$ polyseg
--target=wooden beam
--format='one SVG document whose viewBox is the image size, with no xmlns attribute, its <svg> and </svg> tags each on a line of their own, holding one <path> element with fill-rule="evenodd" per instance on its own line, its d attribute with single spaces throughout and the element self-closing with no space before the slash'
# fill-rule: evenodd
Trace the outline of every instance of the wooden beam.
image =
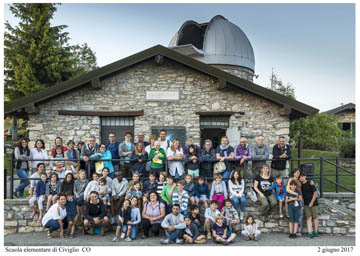
<svg viewBox="0 0 360 256">
<path fill-rule="evenodd" d="M 244 112 L 240 112 L 224 111 L 220 111 L 216 112 L 195 112 L 195 114 L 202 116 L 230 116 L 234 114 L 235 114 L 239 113 L 237 114 L 243 115 L 246 113 Z"/>
<path fill-rule="evenodd" d="M 91 81 L 91 87 L 96 90 L 98 90 L 102 89 L 102 86 L 100 82 L 100 78 L 98 77 L 92 80 Z"/>
<path fill-rule="evenodd" d="M 80 111 L 64 110 L 58 110 L 58 114 L 61 115 L 70 115 L 89 116 L 114 116 L 118 117 L 125 116 L 140 116 L 144 115 L 144 110 L 136 111 L 113 111 L 109 112 L 105 111 L 84 111 L 78 110 Z"/>
<path fill-rule="evenodd" d="M 162 65 L 164 62 L 164 56 L 160 55 L 156 55 L 155 58 L 155 63 L 158 65 Z"/>
<path fill-rule="evenodd" d="M 33 104 L 35 103 L 31 103 L 25 106 L 25 112 L 29 114 L 38 114 L 39 112 L 38 108 Z"/>
</svg>

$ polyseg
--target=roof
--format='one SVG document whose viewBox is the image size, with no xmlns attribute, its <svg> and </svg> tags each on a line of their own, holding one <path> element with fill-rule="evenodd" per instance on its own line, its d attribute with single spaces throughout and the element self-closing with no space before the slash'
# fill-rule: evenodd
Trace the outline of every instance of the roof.
<svg viewBox="0 0 360 256">
<path fill-rule="evenodd" d="M 324 113 L 331 114 L 336 114 L 342 112 L 346 110 L 355 110 L 355 104 L 353 103 L 349 103 L 345 105 L 343 105 L 341 106 L 327 111 Z"/>
<path fill-rule="evenodd" d="M 126 68 L 158 55 L 160 55 L 182 64 L 203 73 L 218 79 L 223 84 L 232 86 L 246 91 L 271 101 L 284 107 L 290 114 L 292 118 L 302 117 L 308 115 L 315 115 L 319 110 L 310 106 L 289 98 L 273 91 L 236 76 L 184 55 L 166 47 L 159 45 L 150 48 L 120 60 L 82 75 L 73 79 L 65 81 L 38 92 L 10 102 L 5 103 L 4 111 L 5 115 L 13 115 L 17 112 L 22 110 L 29 105 L 31 106 L 45 101 L 69 91 L 85 85 L 90 85 L 93 80 L 98 80 Z"/>
</svg>

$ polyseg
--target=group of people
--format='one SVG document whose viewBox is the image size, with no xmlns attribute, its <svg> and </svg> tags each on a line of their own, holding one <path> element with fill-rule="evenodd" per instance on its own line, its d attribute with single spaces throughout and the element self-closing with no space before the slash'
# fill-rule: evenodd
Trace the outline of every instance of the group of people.
<svg viewBox="0 0 360 256">
<path fill-rule="evenodd" d="M 264 136 L 258 136 L 255 145 L 249 146 L 245 137 L 241 137 L 239 145 L 234 150 L 226 136 L 222 137 L 220 146 L 213 150 L 211 140 L 206 140 L 203 149 L 193 143 L 193 138 L 189 137 L 187 145 L 182 149 L 179 140 L 170 141 L 166 139 L 166 131 L 161 129 L 159 139 L 152 135 L 148 142 L 144 141 L 144 135 L 139 132 L 137 144 L 132 143 L 132 132 L 125 132 L 123 143 L 117 142 L 115 133 L 109 133 L 109 142 L 98 145 L 94 136 L 90 136 L 86 143 L 78 143 L 76 149 L 74 141 L 70 140 L 65 148 L 62 138 L 56 137 L 49 157 L 41 139 L 36 140 L 34 149 L 30 150 L 26 139 L 20 139 L 14 151 L 16 173 L 22 180 L 12 195 L 23 198 L 24 190 L 30 183 L 30 196 L 29 203 L 33 210 L 31 218 L 39 211 L 38 221 L 48 228 L 48 237 L 51 238 L 54 230 L 60 229 L 60 236 L 73 237 L 77 220 L 83 222 L 83 233 L 104 235 L 104 226 L 117 224 L 114 242 L 124 239 L 129 242 L 137 238 L 138 226 L 142 224 L 143 238 L 149 237 L 150 232 L 157 236 L 163 227 L 167 238 L 159 241 L 164 244 L 173 243 L 206 243 L 206 239 L 212 239 L 217 243 L 230 244 L 239 232 L 248 240 L 257 240 L 260 234 L 253 216 L 249 215 L 245 217 L 246 200 L 245 183 L 242 173 L 249 172 L 250 177 L 255 177 L 253 186 L 261 205 L 261 210 L 266 222 L 270 208 L 279 204 L 280 217 L 283 217 L 283 204 L 289 216 L 290 238 L 301 234 L 303 208 L 307 217 L 308 237 L 317 236 L 317 209 L 316 190 L 314 184 L 303 178 L 298 170 L 294 170 L 292 177 L 283 185 L 283 178 L 287 178 L 287 161 L 291 156 L 290 148 L 282 136 L 273 149 L 273 160 L 271 166 L 274 176 L 270 175 L 270 168 L 265 164 L 269 157 L 269 149 L 264 143 Z M 218 162 L 223 162 L 225 166 L 220 173 L 214 166 Z M 199 209 L 202 204 L 205 209 L 204 219 L 200 217 Z M 311 233 L 312 219 L 314 219 L 315 232 Z M 252 161 L 252 168 L 248 168 L 248 161 Z M 165 161 L 168 161 L 168 170 L 165 169 Z M 240 224 L 245 218 L 244 229 Z M 27 178 L 31 171 L 31 183 Z"/>
</svg>

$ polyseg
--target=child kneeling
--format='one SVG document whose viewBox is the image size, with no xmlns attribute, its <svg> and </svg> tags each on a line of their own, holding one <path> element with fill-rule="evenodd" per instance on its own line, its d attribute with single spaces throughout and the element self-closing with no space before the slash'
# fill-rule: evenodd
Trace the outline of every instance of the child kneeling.
<svg viewBox="0 0 360 256">
<path fill-rule="evenodd" d="M 205 235 L 203 235 L 199 233 L 197 225 L 195 223 L 191 222 L 191 220 L 190 216 L 186 216 L 184 219 L 186 226 L 183 237 L 185 243 L 190 244 L 194 243 L 197 244 L 205 244 L 206 242 Z"/>
</svg>

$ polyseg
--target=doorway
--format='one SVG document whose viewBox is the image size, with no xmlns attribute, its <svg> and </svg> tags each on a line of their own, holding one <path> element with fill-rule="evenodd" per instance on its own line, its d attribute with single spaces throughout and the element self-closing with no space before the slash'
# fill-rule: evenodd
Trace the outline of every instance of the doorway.
<svg viewBox="0 0 360 256">
<path fill-rule="evenodd" d="M 201 147 L 203 147 L 204 143 L 205 140 L 209 139 L 212 141 L 212 145 L 215 150 L 217 146 L 220 145 L 221 139 L 221 137 L 226 135 L 226 129 L 224 128 L 201 128 Z"/>
</svg>

